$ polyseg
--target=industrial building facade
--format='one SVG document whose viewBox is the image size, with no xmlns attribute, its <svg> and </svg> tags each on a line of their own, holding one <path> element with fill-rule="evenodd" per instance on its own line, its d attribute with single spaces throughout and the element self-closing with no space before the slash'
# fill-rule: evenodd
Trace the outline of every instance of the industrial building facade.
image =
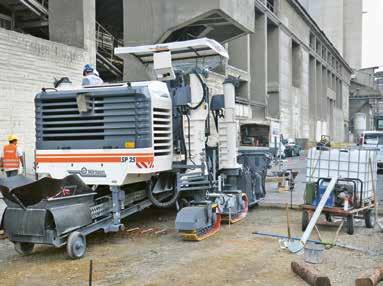
<svg viewBox="0 0 383 286">
<path fill-rule="evenodd" d="M 256 137 L 264 130 L 260 126 L 269 126 L 270 134 L 282 134 L 285 138 L 300 139 L 304 141 L 316 141 L 323 134 L 329 135 L 336 141 L 344 141 L 348 136 L 348 100 L 351 69 L 330 41 L 298 1 L 289 0 L 261 1 L 256 0 L 236 1 L 192 1 L 156 1 L 124 0 L 124 9 L 125 20 L 124 29 L 125 45 L 137 45 L 178 40 L 184 40 L 202 36 L 212 37 L 226 44 L 231 58 L 224 69 L 210 75 L 211 87 L 217 87 L 226 76 L 240 77 L 240 85 L 237 91 L 237 115 L 243 125 L 249 126 L 247 136 Z M 125 78 L 139 79 L 148 75 L 133 58 L 125 64 Z M 212 89 L 213 93 L 222 93 L 222 90 Z M 138 19 L 146 19 L 144 22 Z"/>
<path fill-rule="evenodd" d="M 361 0 L 308 0 L 299 0 L 303 6 L 314 19 L 318 25 L 325 33 L 350 66 L 354 69 L 360 69 L 362 64 L 362 15 L 363 1 Z"/>
<path fill-rule="evenodd" d="M 237 116 L 247 136 L 262 141 L 281 134 L 286 138 L 316 141 L 323 134 L 329 135 L 336 141 L 347 141 L 349 124 L 348 105 L 349 87 L 352 70 L 342 56 L 298 0 L 212 0 L 198 1 L 176 0 L 63 0 L 5 0 L 0 2 L 0 92 L 3 99 L 0 103 L 2 113 L 0 137 L 4 139 L 7 134 L 16 133 L 21 137 L 21 143 L 26 152 L 28 169 L 32 169 L 34 144 L 34 95 L 43 87 L 51 87 L 54 79 L 68 75 L 74 84 L 80 84 L 83 63 L 95 63 L 106 81 L 127 80 L 144 80 L 150 78 L 148 71 L 135 59 L 126 60 L 122 71 L 122 61 L 113 55 L 113 47 L 120 45 L 141 45 L 208 37 L 225 44 L 230 54 L 230 60 L 221 68 L 211 72 L 208 81 L 212 94 L 222 94 L 222 82 L 226 76 L 239 77 L 240 83 L 237 89 Z"/>
</svg>

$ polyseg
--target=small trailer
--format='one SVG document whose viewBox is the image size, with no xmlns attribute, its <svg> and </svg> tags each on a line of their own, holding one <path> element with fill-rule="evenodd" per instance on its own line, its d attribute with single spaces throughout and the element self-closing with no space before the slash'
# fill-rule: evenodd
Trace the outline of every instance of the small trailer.
<svg viewBox="0 0 383 286">
<path fill-rule="evenodd" d="M 365 220 L 365 224 L 367 228 L 373 228 L 375 223 L 373 209 L 375 206 L 374 190 L 376 189 L 376 180 L 374 180 L 374 174 L 376 174 L 376 149 L 332 149 L 314 148 L 309 150 L 307 164 L 307 181 L 304 198 L 305 202 L 303 206 L 302 217 L 302 230 L 304 231 L 308 225 L 311 217 L 319 203 L 332 177 L 339 178 L 322 211 L 326 218 L 327 222 L 332 222 L 334 217 L 340 217 L 346 220 L 347 233 L 351 235 L 354 233 L 354 218 L 361 218 Z"/>
</svg>

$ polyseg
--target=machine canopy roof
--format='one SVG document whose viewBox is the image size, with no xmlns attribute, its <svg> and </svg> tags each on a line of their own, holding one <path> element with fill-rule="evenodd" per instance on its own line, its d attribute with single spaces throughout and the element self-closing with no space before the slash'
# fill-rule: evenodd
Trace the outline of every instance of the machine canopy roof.
<svg viewBox="0 0 383 286">
<path fill-rule="evenodd" d="M 120 47 L 115 49 L 115 55 L 116 55 L 122 58 L 127 55 L 133 55 L 137 57 L 143 64 L 149 64 L 153 63 L 153 54 L 159 52 L 170 51 L 172 56 L 172 61 L 179 61 L 184 60 L 204 58 L 211 57 L 221 57 L 226 59 L 230 58 L 226 50 L 221 44 L 214 40 L 206 38 L 185 41 L 166 43 L 133 47 Z"/>
</svg>

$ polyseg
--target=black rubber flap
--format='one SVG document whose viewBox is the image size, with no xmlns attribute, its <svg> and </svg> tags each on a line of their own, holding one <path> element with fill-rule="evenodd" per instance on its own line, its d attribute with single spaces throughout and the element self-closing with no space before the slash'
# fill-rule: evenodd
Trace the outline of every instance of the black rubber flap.
<svg viewBox="0 0 383 286">
<path fill-rule="evenodd" d="M 87 186 L 77 175 L 72 175 L 68 176 L 63 179 L 53 179 L 47 177 L 37 181 L 32 180 L 20 175 L 0 180 L 0 190 L 4 197 L 13 202 L 20 205 L 20 201 L 24 207 L 34 205 L 45 199 L 57 197 L 62 197 L 71 196 L 89 193 L 92 193 L 92 189 Z"/>
</svg>

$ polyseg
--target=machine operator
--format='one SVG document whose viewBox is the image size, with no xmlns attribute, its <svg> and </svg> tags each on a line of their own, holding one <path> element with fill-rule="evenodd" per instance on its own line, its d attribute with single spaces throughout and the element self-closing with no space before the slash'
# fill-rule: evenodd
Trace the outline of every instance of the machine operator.
<svg viewBox="0 0 383 286">
<path fill-rule="evenodd" d="M 99 74 L 95 68 L 90 64 L 86 64 L 83 69 L 83 76 L 82 84 L 83 86 L 94 85 L 99 85 L 104 83 L 102 79 L 100 78 Z"/>
</svg>

